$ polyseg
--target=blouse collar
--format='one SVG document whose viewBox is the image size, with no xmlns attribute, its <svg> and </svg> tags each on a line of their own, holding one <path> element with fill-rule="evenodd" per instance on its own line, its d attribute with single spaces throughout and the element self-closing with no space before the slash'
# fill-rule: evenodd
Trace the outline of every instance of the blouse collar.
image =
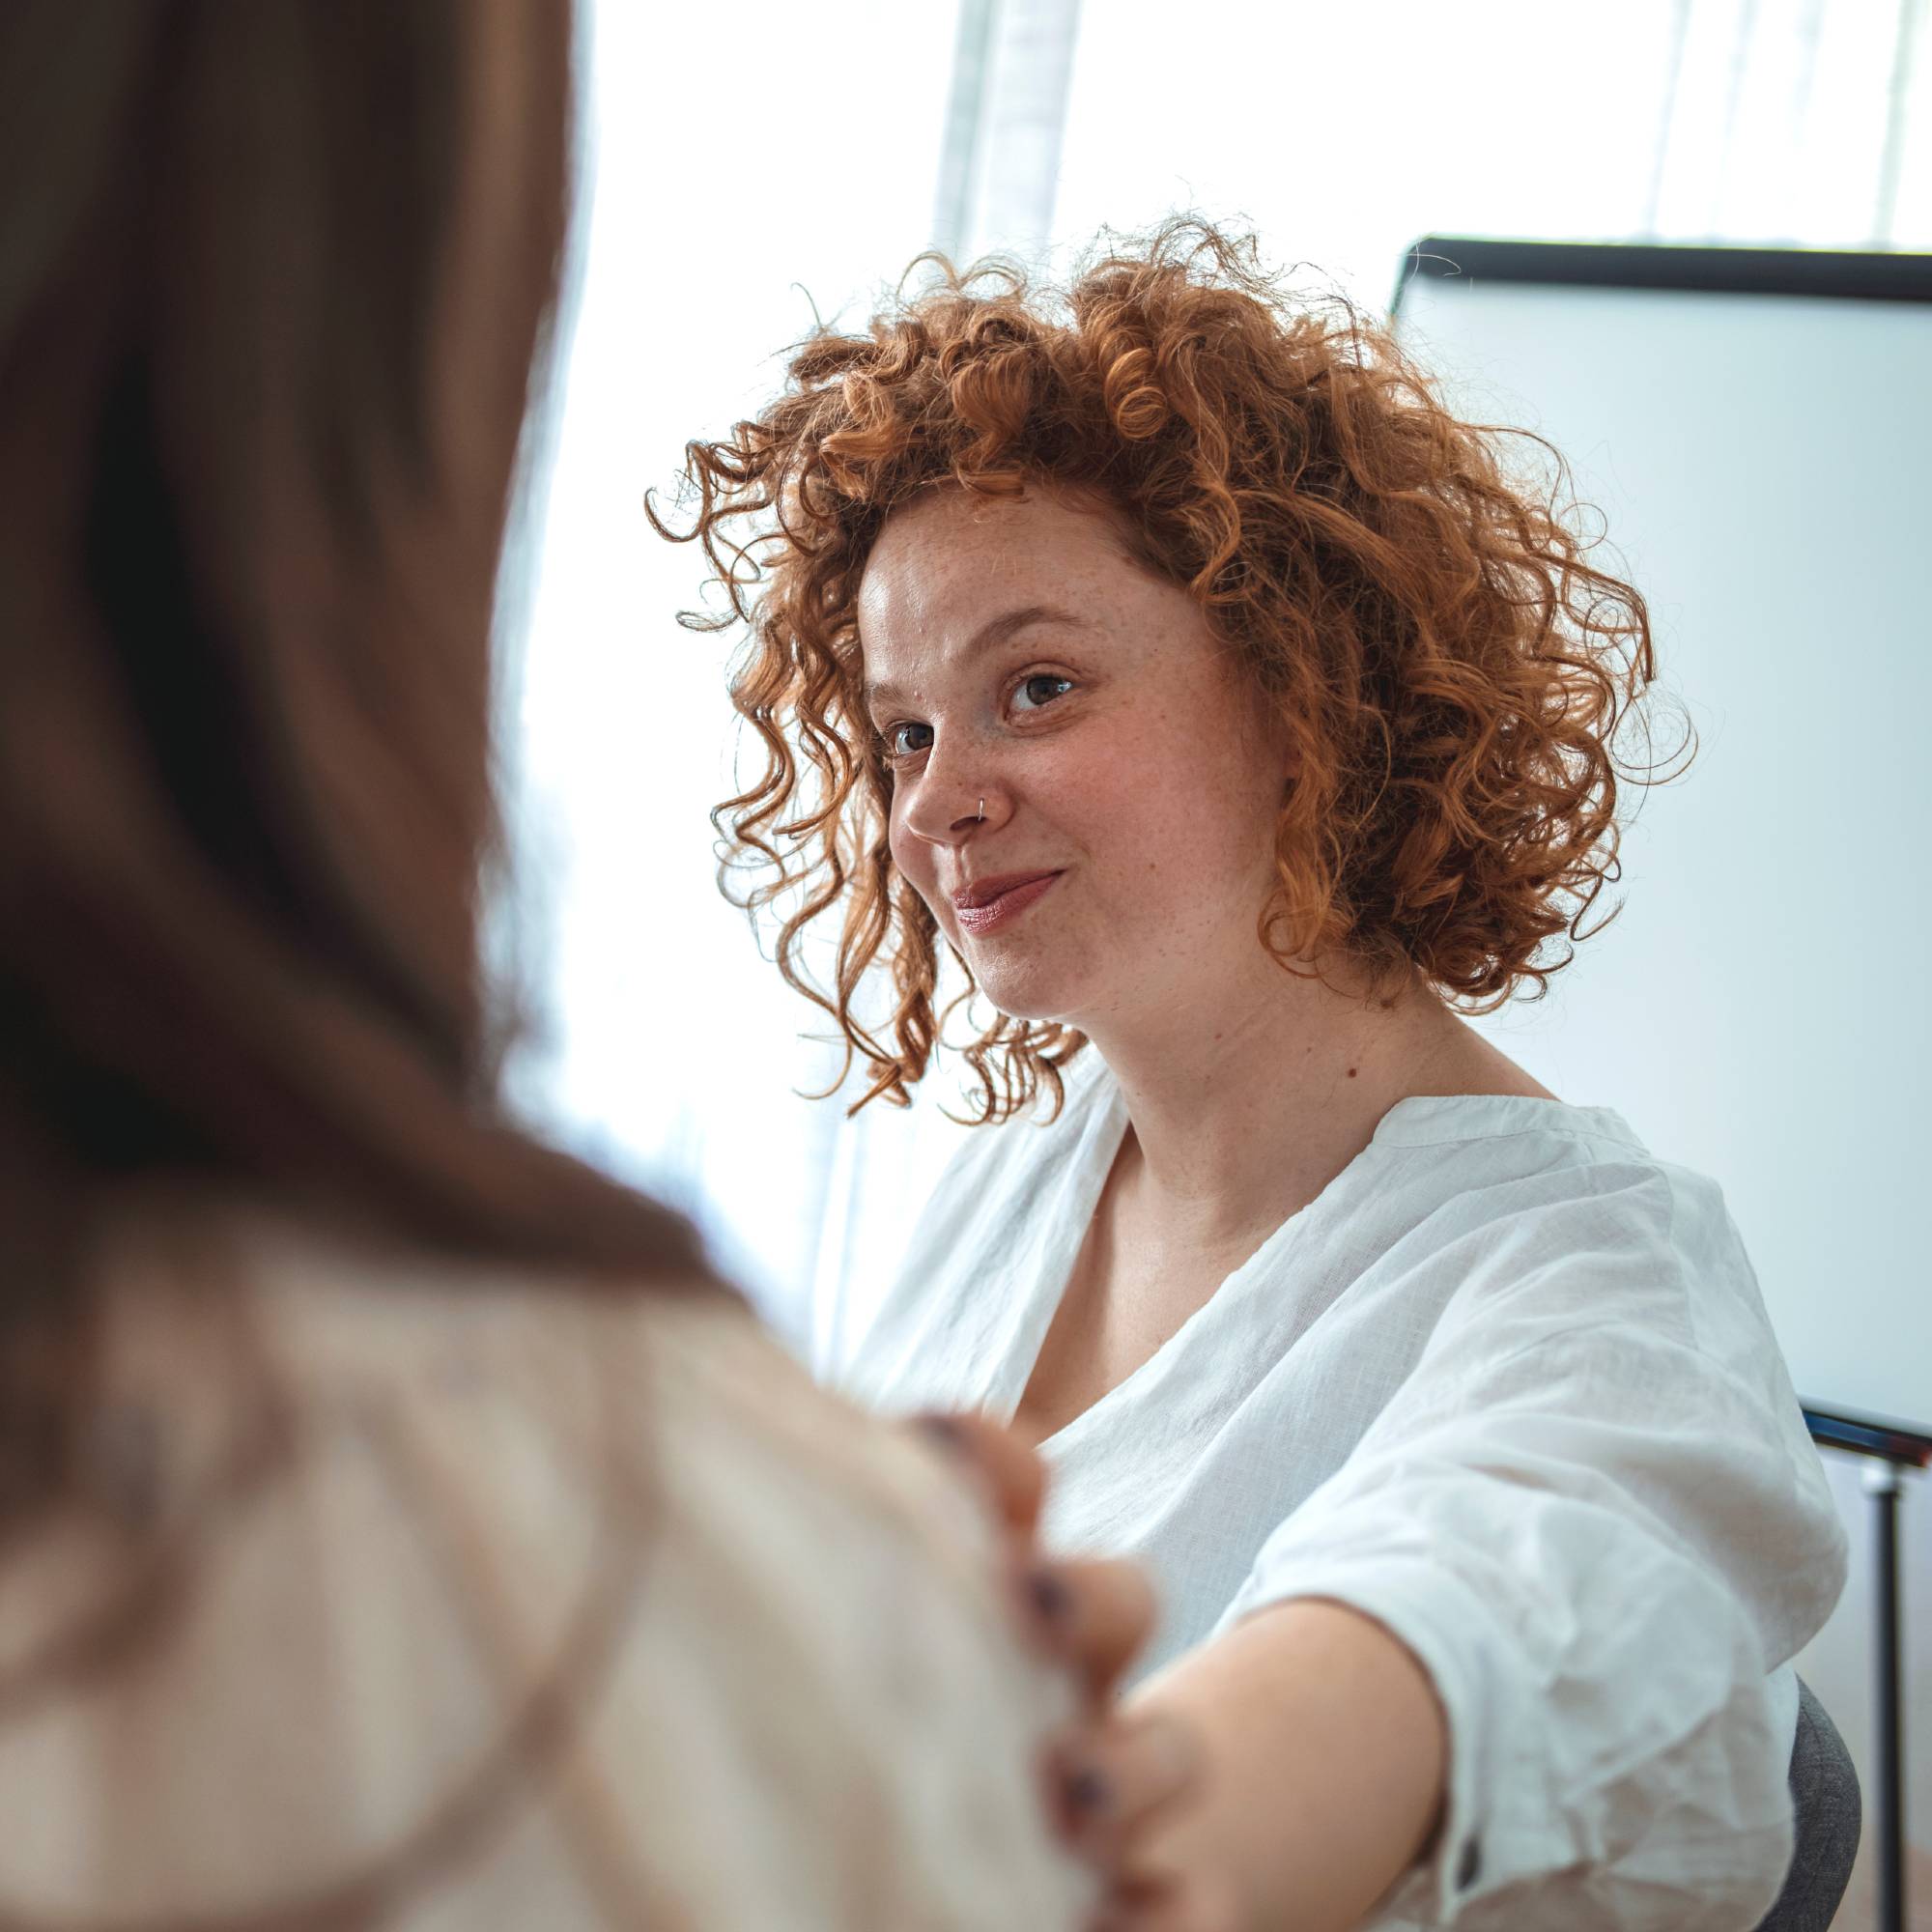
<svg viewBox="0 0 1932 1932">
<path fill-rule="evenodd" d="M 1409 1096 L 1395 1103 L 1380 1119 L 1371 1142 L 1375 1145 L 1414 1147 L 1538 1133 L 1557 1133 L 1619 1143 L 1640 1153 L 1648 1151 L 1621 1116 L 1609 1107 L 1577 1105 L 1537 1095 L 1473 1094 Z"/>
</svg>

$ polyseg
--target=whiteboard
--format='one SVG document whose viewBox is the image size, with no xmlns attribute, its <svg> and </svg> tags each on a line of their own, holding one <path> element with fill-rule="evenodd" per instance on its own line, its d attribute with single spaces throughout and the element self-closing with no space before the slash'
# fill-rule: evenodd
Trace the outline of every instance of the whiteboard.
<svg viewBox="0 0 1932 1932">
<path fill-rule="evenodd" d="M 1534 427 L 1557 445 L 1651 610 L 1663 687 L 1695 724 L 1701 750 L 1683 781 L 1648 791 L 1627 835 L 1620 917 L 1579 950 L 1542 1005 L 1513 1005 L 1479 1027 L 1566 1101 L 1614 1106 L 1656 1153 L 1715 1177 L 1743 1234 L 1796 1385 L 1808 1406 L 1873 1413 L 1932 1434 L 1932 258 L 1780 256 L 1773 252 L 1431 242 L 1419 244 L 1396 304 L 1399 335 L 1463 415 Z M 1616 276 L 1693 286 L 1616 286 Z"/>
</svg>

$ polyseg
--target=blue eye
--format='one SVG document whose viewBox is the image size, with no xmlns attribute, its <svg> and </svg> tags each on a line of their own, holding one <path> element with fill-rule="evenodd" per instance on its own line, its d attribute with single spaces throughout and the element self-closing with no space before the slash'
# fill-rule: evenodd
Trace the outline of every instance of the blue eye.
<svg viewBox="0 0 1932 1932">
<path fill-rule="evenodd" d="M 908 723 L 892 726 L 885 735 L 889 757 L 903 759 L 914 756 L 930 748 L 932 741 L 932 729 L 928 724 Z M 923 734 L 923 739 L 918 743 L 907 742 L 913 734 Z"/>
<path fill-rule="evenodd" d="M 1037 673 L 1024 680 L 1015 692 L 1013 702 L 1021 710 L 1035 710 L 1042 708 L 1063 696 L 1073 688 L 1072 679 L 1050 673 Z"/>
</svg>

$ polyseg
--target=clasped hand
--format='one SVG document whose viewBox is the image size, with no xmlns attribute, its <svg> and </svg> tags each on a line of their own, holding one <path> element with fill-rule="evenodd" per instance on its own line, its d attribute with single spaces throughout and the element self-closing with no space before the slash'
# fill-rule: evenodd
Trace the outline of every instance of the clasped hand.
<svg viewBox="0 0 1932 1932">
<path fill-rule="evenodd" d="M 921 1429 L 969 1470 L 983 1489 L 1004 1537 L 1016 1618 L 1028 1645 L 1072 1673 L 1080 1697 L 1079 1717 L 1050 1743 L 1041 1768 L 1042 1801 L 1054 1832 L 1098 1874 L 1102 1891 L 1091 1932 L 1250 1932 L 1232 1891 L 1215 1873 L 1189 1870 L 1158 1856 L 1166 1823 L 1199 1794 L 1202 1777 L 1198 1742 L 1180 1719 L 1124 1710 L 1115 1696 L 1123 1672 L 1151 1634 L 1156 1614 L 1152 1589 L 1136 1565 L 1122 1561 L 1048 1559 L 1038 1549 L 1037 1531 L 1046 1476 L 1037 1454 L 1010 1433 L 976 1415 L 922 1417 Z"/>
</svg>

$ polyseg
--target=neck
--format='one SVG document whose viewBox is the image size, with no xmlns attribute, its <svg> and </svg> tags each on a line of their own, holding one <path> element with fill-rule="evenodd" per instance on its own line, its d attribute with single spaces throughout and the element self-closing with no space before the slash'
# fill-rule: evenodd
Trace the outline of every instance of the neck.
<svg viewBox="0 0 1932 1932">
<path fill-rule="evenodd" d="M 1293 977 L 1256 950 L 1254 960 L 1229 983 L 1168 1005 L 1160 1015 L 1101 1018 L 1085 1029 L 1121 1085 L 1131 1123 L 1122 1175 L 1159 1220 L 1195 1242 L 1239 1246 L 1258 1229 L 1270 1229 L 1315 1195 L 1369 1143 L 1383 1113 L 1408 1094 L 1477 1091 L 1534 1091 L 1522 1077 L 1420 983 L 1406 987 L 1389 1004 L 1368 998 L 1361 982 L 1333 975 L 1336 984 Z"/>
</svg>

